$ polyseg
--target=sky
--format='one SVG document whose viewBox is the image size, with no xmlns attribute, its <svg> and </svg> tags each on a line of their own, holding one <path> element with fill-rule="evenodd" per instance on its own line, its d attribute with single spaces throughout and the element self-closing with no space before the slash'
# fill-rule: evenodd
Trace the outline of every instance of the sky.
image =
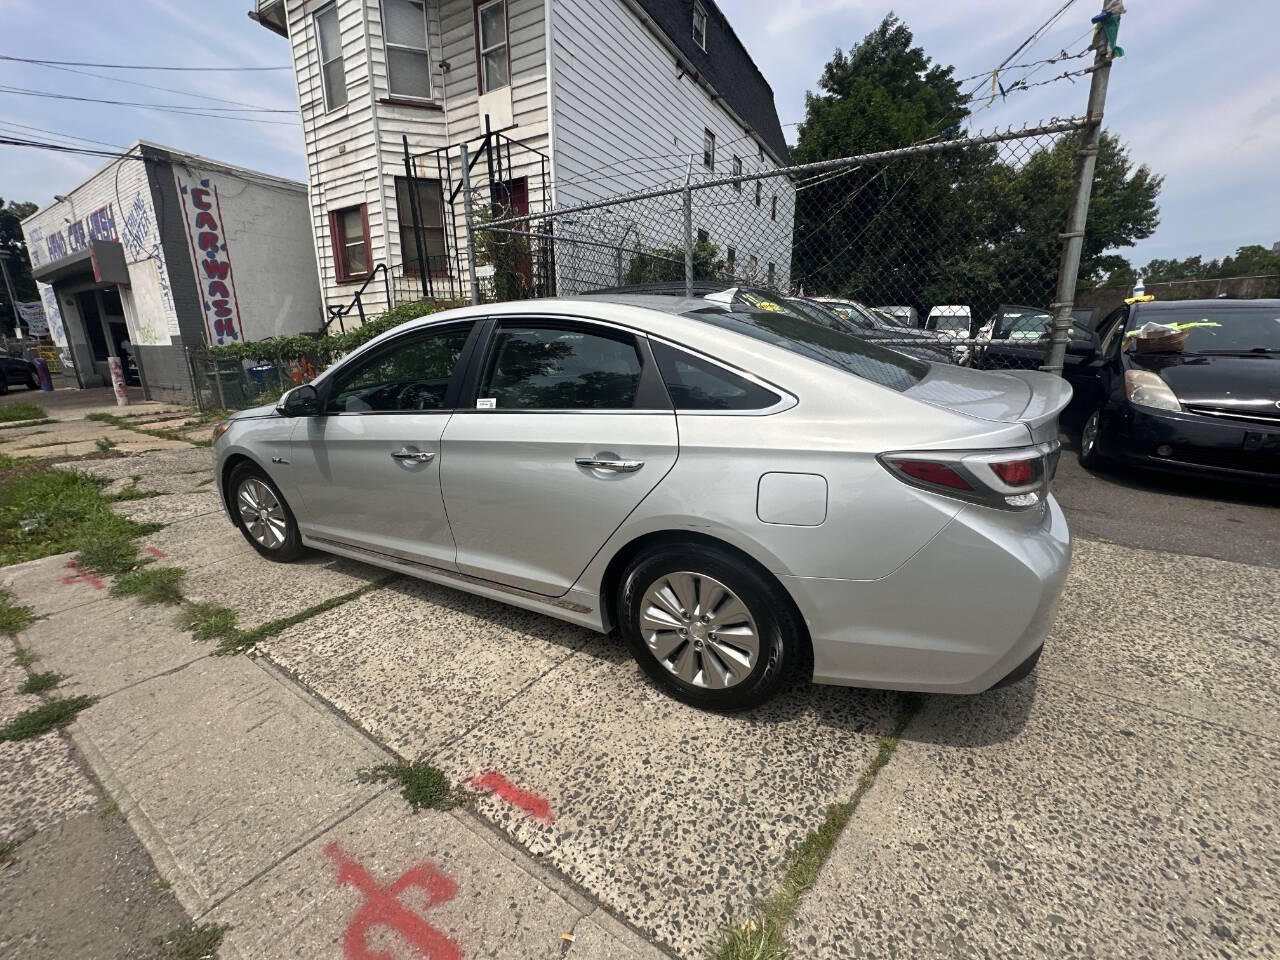
<svg viewBox="0 0 1280 960">
<path fill-rule="evenodd" d="M 1133 159 L 1164 175 L 1160 226 L 1152 237 L 1123 252 L 1131 261 L 1190 256 L 1221 257 L 1249 243 L 1280 242 L 1280 64 L 1273 47 L 1280 32 L 1280 1 L 1238 0 L 1214 5 L 1204 0 L 1132 0 L 1121 25 L 1120 44 L 1127 52 L 1112 69 L 1104 126 L 1127 143 Z M 81 61 L 199 66 L 283 66 L 288 64 L 287 42 L 246 17 L 253 0 L 79 0 L 0 0 L 0 55 Z M 256 123 L 0 92 L 0 135 L 55 139 L 31 126 L 123 146 L 141 138 L 265 172 L 300 179 L 305 175 L 300 128 L 291 114 L 255 114 Z M 789 140 L 804 114 L 804 99 L 835 49 L 852 47 L 892 9 L 882 0 L 717 0 L 774 90 L 776 106 Z M 294 111 L 297 101 L 290 72 L 224 73 L 129 72 L 81 68 L 101 77 L 0 60 L 0 85 L 77 96 L 223 107 L 226 100 Z M 991 69 L 1057 9 L 1063 0 L 1039 0 L 1018 4 L 988 0 L 897 0 L 892 7 L 933 60 L 954 66 L 961 77 Z M 99 169 L 106 160 L 0 145 L 0 197 L 47 203 Z M 971 122 L 974 128 L 1021 127 L 1052 117 L 1083 115 L 1088 82 L 1057 82 L 998 101 Z M 1083 48 L 1097 0 L 1079 0 L 1019 62 Z M 177 93 L 122 84 L 104 76 L 169 88 Z M 1050 65 L 1033 79 L 1047 79 L 1063 68 Z"/>
</svg>

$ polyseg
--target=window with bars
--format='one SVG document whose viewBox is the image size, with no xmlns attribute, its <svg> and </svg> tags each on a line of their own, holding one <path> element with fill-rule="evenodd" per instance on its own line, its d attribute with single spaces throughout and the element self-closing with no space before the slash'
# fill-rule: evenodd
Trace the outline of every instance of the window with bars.
<svg viewBox="0 0 1280 960">
<path fill-rule="evenodd" d="M 336 4 L 331 4 L 315 12 L 314 22 L 318 43 L 325 111 L 331 111 L 346 105 L 347 94 L 338 15 Z"/>
<path fill-rule="evenodd" d="M 432 97 L 427 21 L 425 3 L 414 0 L 382 0 L 384 38 L 390 95 L 394 96 L 425 99 Z"/>
<path fill-rule="evenodd" d="M 411 191 L 408 178 L 395 177 L 397 215 L 400 243 L 400 255 L 405 275 L 422 277 L 423 271 L 419 256 L 419 241 L 423 256 L 432 275 L 447 275 L 449 271 L 448 249 L 445 237 L 443 196 L 440 181 L 415 178 L 416 191 Z M 418 230 L 415 238 L 413 202 L 416 198 Z"/>
<path fill-rule="evenodd" d="M 366 204 L 331 211 L 329 215 L 331 237 L 335 266 L 335 277 L 338 282 L 366 279 L 370 272 L 370 241 Z"/>
<path fill-rule="evenodd" d="M 771 199 L 771 221 L 777 221 L 778 199 L 776 195 L 773 195 Z"/>
<path fill-rule="evenodd" d="M 507 86 L 509 82 L 509 46 L 507 32 L 507 11 L 506 0 L 488 0 L 476 4 L 476 37 L 479 74 L 479 92 L 483 94 Z"/>
</svg>

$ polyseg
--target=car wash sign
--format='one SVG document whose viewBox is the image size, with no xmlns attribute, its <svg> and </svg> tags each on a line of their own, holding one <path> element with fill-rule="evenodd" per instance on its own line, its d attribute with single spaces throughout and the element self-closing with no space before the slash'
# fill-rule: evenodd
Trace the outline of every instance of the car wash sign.
<svg viewBox="0 0 1280 960">
<path fill-rule="evenodd" d="M 205 318 L 207 335 L 210 343 L 219 345 L 242 340 L 243 333 L 231 257 L 225 231 L 217 188 L 208 177 L 186 182 L 178 175 L 177 180 L 183 204 L 184 216 Z"/>
</svg>

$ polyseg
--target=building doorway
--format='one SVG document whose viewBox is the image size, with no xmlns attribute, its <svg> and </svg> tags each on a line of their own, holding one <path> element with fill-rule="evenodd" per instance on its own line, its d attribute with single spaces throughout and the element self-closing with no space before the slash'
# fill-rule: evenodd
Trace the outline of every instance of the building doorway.
<svg viewBox="0 0 1280 960">
<path fill-rule="evenodd" d="M 105 368 L 109 357 L 114 354 L 122 359 L 126 383 L 137 386 L 141 382 L 135 355 L 130 341 L 122 303 L 117 289 L 114 285 L 103 289 L 83 291 L 76 294 L 76 302 L 84 325 L 86 337 L 92 350 L 95 367 L 101 366 Z"/>
</svg>

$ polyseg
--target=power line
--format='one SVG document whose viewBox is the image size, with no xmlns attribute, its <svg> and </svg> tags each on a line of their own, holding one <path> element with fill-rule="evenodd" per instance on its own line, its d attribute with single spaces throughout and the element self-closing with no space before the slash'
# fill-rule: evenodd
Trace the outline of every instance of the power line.
<svg viewBox="0 0 1280 960">
<path fill-rule="evenodd" d="M 46 134 L 64 139 L 79 141 L 123 149 L 125 145 L 103 141 L 39 127 L 17 121 L 5 119 L 0 121 L 1 124 L 11 127 L 15 127 Z"/>
<path fill-rule="evenodd" d="M 178 104 L 161 104 L 112 100 L 71 95 L 6 86 L 0 86 L 0 93 L 5 93 L 46 98 L 148 109 L 182 115 L 280 125 L 292 125 L 298 121 L 284 121 L 231 115 L 235 113 L 256 112 L 293 114 L 297 111 L 282 109 L 217 108 L 198 105 L 190 107 Z"/>
<path fill-rule="evenodd" d="M 105 63 L 26 58 L 0 54 L 0 60 L 6 60 L 40 65 L 90 67 L 106 69 L 153 71 L 197 72 L 252 72 L 293 70 L 291 66 L 181 66 Z"/>
<path fill-rule="evenodd" d="M 169 93 L 222 103 L 232 104 L 254 110 L 270 110 L 260 105 L 203 94 L 193 91 L 177 89 L 125 79 L 78 69 L 50 64 L 38 64 L 49 68 L 83 76 Z"/>
<path fill-rule="evenodd" d="M 5 136 L 0 136 L 0 145 L 36 148 L 59 152 L 119 159 L 131 158 L 141 160 L 146 158 L 130 153 L 100 150 L 87 147 L 77 147 L 70 145 Z"/>
</svg>

